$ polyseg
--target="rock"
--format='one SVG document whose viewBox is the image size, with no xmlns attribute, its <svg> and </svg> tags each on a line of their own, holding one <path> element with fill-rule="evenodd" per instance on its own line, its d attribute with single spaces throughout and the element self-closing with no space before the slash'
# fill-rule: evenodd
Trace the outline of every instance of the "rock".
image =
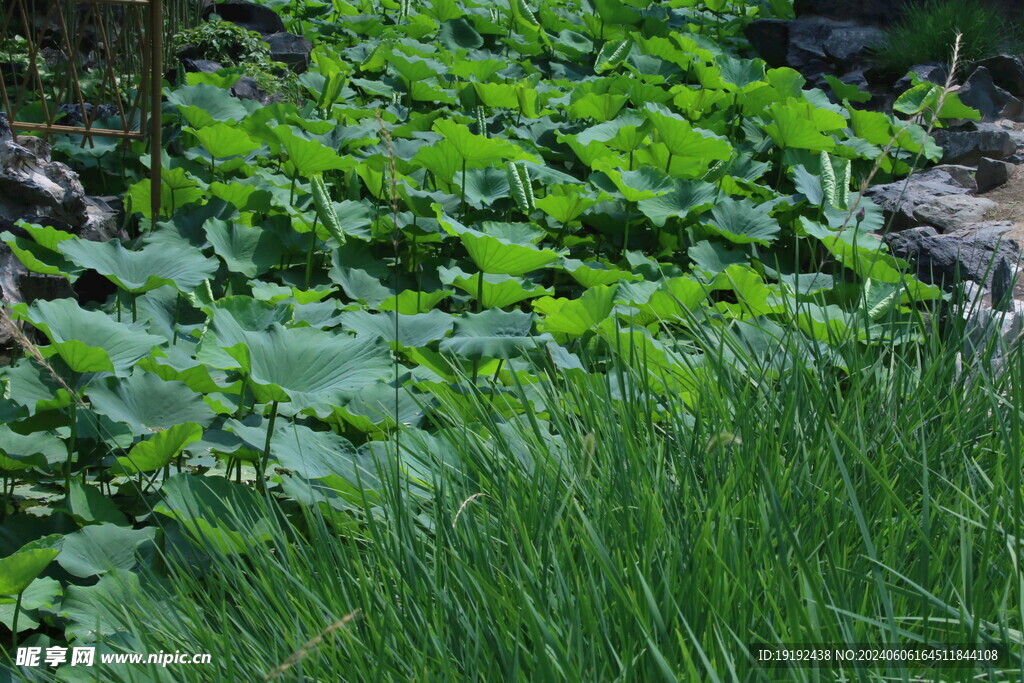
<svg viewBox="0 0 1024 683">
<path fill-rule="evenodd" d="M 912 176 L 908 179 L 886 184 L 876 185 L 867 189 L 865 195 L 881 207 L 886 215 L 887 221 L 892 230 L 902 230 L 921 224 L 916 214 L 919 207 L 940 197 L 968 195 L 969 189 L 959 184 L 950 173 L 936 168 Z"/>
<path fill-rule="evenodd" d="M 991 307 L 997 310 L 1005 310 L 1012 305 L 1012 298 L 1018 275 L 1018 269 L 1006 259 L 999 259 L 994 270 L 992 278 Z"/>
<path fill-rule="evenodd" d="M 8 129 L 7 136 L 0 134 L 0 195 L 4 200 L 0 218 L 13 219 L 35 214 L 52 216 L 75 226 L 82 226 L 86 220 L 85 192 L 76 174 L 64 164 L 50 160 L 50 146 L 40 138 L 28 136 L 13 138 Z"/>
<path fill-rule="evenodd" d="M 1005 273 L 1005 267 L 1015 268 L 1020 258 L 1020 248 L 1016 241 L 1003 237 L 1012 227 L 1012 223 L 983 223 L 970 230 L 963 230 L 955 234 L 940 235 L 932 227 L 921 227 L 889 234 L 884 238 L 894 256 L 914 262 L 919 279 L 951 290 L 954 284 L 967 280 L 992 288 L 994 275 L 1001 270 Z M 996 268 L 1000 259 L 1007 259 L 1007 265 Z"/>
<path fill-rule="evenodd" d="M 993 121 L 1004 118 L 1017 119 L 1024 113 L 1024 103 L 995 84 L 989 71 L 984 67 L 977 67 L 958 92 L 960 100 L 965 104 L 979 111 L 984 121 Z"/>
<path fill-rule="evenodd" d="M 933 135 L 936 141 L 943 149 L 942 163 L 976 165 L 983 156 L 993 159 L 1002 159 L 1016 152 L 1017 146 L 1012 137 L 1005 131 L 973 130 L 975 131 L 960 130 L 956 131 L 945 129 L 933 131 Z"/>
<path fill-rule="evenodd" d="M 224 67 L 219 63 L 211 60 L 191 58 L 181 58 L 182 66 L 186 72 L 207 73 L 215 73 Z"/>
<path fill-rule="evenodd" d="M 939 85 L 944 85 L 948 78 L 948 66 L 939 62 L 929 62 L 912 66 L 904 76 L 895 82 L 893 88 L 895 93 L 899 94 L 911 88 L 913 84 L 913 79 L 911 74 L 914 74 L 922 81 L 933 83 Z"/>
<path fill-rule="evenodd" d="M 240 99 L 248 99 L 257 101 L 264 105 L 281 100 L 277 95 L 269 95 L 266 91 L 259 87 L 255 79 L 247 76 L 243 76 L 229 89 L 230 94 Z"/>
<path fill-rule="evenodd" d="M 860 0 L 854 3 L 847 0 L 795 0 L 794 6 L 797 16 L 809 14 L 840 20 L 849 20 L 879 25 L 888 25 L 898 18 L 903 6 L 908 0 Z"/>
<path fill-rule="evenodd" d="M 266 41 L 270 46 L 271 60 L 283 63 L 297 73 L 303 73 L 308 69 L 310 62 L 310 54 L 313 47 L 311 42 L 305 38 L 291 33 L 279 32 L 267 37 Z"/>
<path fill-rule="evenodd" d="M 987 212 L 997 207 L 996 203 L 990 200 L 964 194 L 960 195 L 933 197 L 921 203 L 914 212 L 915 218 L 920 222 L 937 228 L 943 232 L 952 232 L 966 228 L 979 223 Z"/>
<path fill-rule="evenodd" d="M 777 19 L 757 19 L 746 26 L 743 31 L 750 43 L 769 67 L 776 68 L 787 66 L 787 56 L 789 40 L 789 26 L 790 22 Z"/>
<path fill-rule="evenodd" d="M 1012 165 L 1004 161 L 999 161 L 986 158 L 982 158 L 979 162 L 976 178 L 977 180 L 977 193 L 982 194 L 1002 185 L 1008 181 Z"/>
<path fill-rule="evenodd" d="M 1018 55 L 999 55 L 978 62 L 978 66 L 988 70 L 995 84 L 1012 95 L 1018 97 L 1024 97 L 1024 60 Z"/>
<path fill-rule="evenodd" d="M 123 200 L 119 197 L 110 196 L 106 197 L 92 196 L 86 196 L 85 200 L 87 207 L 87 219 L 85 224 L 76 231 L 79 237 L 94 241 L 107 241 L 114 238 L 127 239 L 122 229 L 125 214 Z"/>
<path fill-rule="evenodd" d="M 830 34 L 828 40 L 824 46 L 826 55 L 839 62 L 845 64 L 864 57 L 869 49 L 880 44 L 884 39 L 884 33 L 879 29 L 872 26 L 851 26 L 849 27 L 837 27 Z"/>
<path fill-rule="evenodd" d="M 929 170 L 932 171 L 941 171 L 947 173 L 957 185 L 972 192 L 977 191 L 977 184 L 975 176 L 976 169 L 968 166 L 949 164 L 938 165 Z"/>
<path fill-rule="evenodd" d="M 87 102 L 82 105 L 64 104 L 59 105 L 57 109 L 59 113 L 58 121 L 61 125 L 82 126 L 86 121 L 91 122 L 97 119 L 115 117 L 119 115 L 117 107 L 113 105 L 103 104 L 96 106 Z"/>
<path fill-rule="evenodd" d="M 273 9 L 243 0 L 227 0 L 206 9 L 203 14 L 204 19 L 215 13 L 224 20 L 239 25 L 248 30 L 267 35 L 285 31 L 286 28 L 282 19 Z"/>
</svg>

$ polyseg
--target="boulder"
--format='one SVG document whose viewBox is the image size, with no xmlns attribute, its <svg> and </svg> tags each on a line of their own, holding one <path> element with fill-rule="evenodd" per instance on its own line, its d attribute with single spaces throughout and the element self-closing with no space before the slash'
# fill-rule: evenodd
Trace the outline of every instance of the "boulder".
<svg viewBox="0 0 1024 683">
<path fill-rule="evenodd" d="M 976 176 L 977 182 L 977 193 L 982 194 L 1003 185 L 1008 181 L 1012 165 L 1004 161 L 993 160 L 986 158 L 982 158 L 979 162 L 978 168 Z"/>
<path fill-rule="evenodd" d="M 787 58 L 789 39 L 789 28 L 790 22 L 777 19 L 758 19 L 746 25 L 743 31 L 753 47 L 769 67 L 776 68 L 788 66 Z"/>
<path fill-rule="evenodd" d="M 915 266 L 919 279 L 951 290 L 955 284 L 965 281 L 973 281 L 991 289 L 997 273 L 1001 273 L 999 278 L 1005 278 L 1005 273 L 1014 271 L 1020 259 L 1020 248 L 1016 241 L 1005 237 L 1005 233 L 1012 229 L 1012 222 L 993 222 L 981 224 L 949 234 L 940 234 L 930 226 L 913 228 L 905 231 L 889 233 L 884 239 L 895 256 L 911 261 Z M 1006 292 L 1006 283 L 999 283 L 1000 290 Z M 1000 259 L 1005 259 L 1007 264 L 999 265 Z"/>
<path fill-rule="evenodd" d="M 913 81 L 911 74 L 914 74 L 922 81 L 933 83 L 939 85 L 945 85 L 948 78 L 948 65 L 938 62 L 929 62 L 912 66 L 904 76 L 897 80 L 893 87 L 895 94 L 901 94 L 912 87 Z"/>
<path fill-rule="evenodd" d="M 949 164 L 944 164 L 933 167 L 930 171 L 942 171 L 949 175 L 953 182 L 957 185 L 972 192 L 977 192 L 976 169 L 968 166 Z"/>
<path fill-rule="evenodd" d="M 919 207 L 940 197 L 967 195 L 970 189 L 961 185 L 948 171 L 932 169 L 926 172 L 917 174 L 905 180 L 872 186 L 866 190 L 865 195 L 881 207 L 886 215 L 888 224 L 892 230 L 901 230 L 921 224 L 916 215 Z"/>
<path fill-rule="evenodd" d="M 255 79 L 247 76 L 243 76 L 229 89 L 230 94 L 239 99 L 248 99 L 260 102 L 261 104 L 265 105 L 282 100 L 278 95 L 270 95 L 263 89 L 259 87 Z"/>
<path fill-rule="evenodd" d="M 29 215 L 51 216 L 74 226 L 80 226 L 85 223 L 87 216 L 84 190 L 76 174 L 64 164 L 52 161 L 50 157 L 50 146 L 40 138 L 29 136 L 13 137 L 4 116 L 0 121 L 0 201 L 0 219 L 14 220 Z"/>
<path fill-rule="evenodd" d="M 1024 59 L 1017 55 L 998 55 L 978 62 L 978 66 L 986 69 L 990 74 L 995 84 L 1012 95 L 1018 97 L 1024 97 Z"/>
<path fill-rule="evenodd" d="M 945 233 L 954 232 L 968 228 L 981 222 L 985 214 L 998 206 L 994 201 L 964 194 L 933 197 L 921 203 L 916 209 L 914 214 L 917 221 L 934 227 Z"/>
<path fill-rule="evenodd" d="M 975 165 L 984 157 L 995 159 L 1002 159 L 1016 152 L 1018 146 L 1007 131 L 981 130 L 955 130 L 944 129 L 934 131 L 933 135 L 937 144 L 943 148 L 943 163 Z"/>
<path fill-rule="evenodd" d="M 181 61 L 182 66 L 186 72 L 203 73 L 215 73 L 224 67 L 218 62 L 210 60 L 194 58 L 183 58 Z"/>
<path fill-rule="evenodd" d="M 279 32 L 265 38 L 270 47 L 271 59 L 277 62 L 282 62 L 297 73 L 303 73 L 308 69 L 310 62 L 310 56 L 313 46 L 311 42 L 305 38 L 291 33 Z"/>
<path fill-rule="evenodd" d="M 830 34 L 828 40 L 824 46 L 826 55 L 836 61 L 844 64 L 865 57 L 869 49 L 878 45 L 884 40 L 884 33 L 875 26 L 844 26 L 835 28 Z"/>
<path fill-rule="evenodd" d="M 897 19 L 908 0 L 860 0 L 854 3 L 847 0 L 795 0 L 794 6 L 797 16 L 809 14 L 840 20 L 847 20 L 868 23 L 878 25 L 888 25 Z"/>
<path fill-rule="evenodd" d="M 984 67 L 977 67 L 958 92 L 960 100 L 965 104 L 979 111 L 984 121 L 995 121 L 1001 119 L 1018 119 L 1024 111 L 1024 103 L 1005 90 L 996 85 L 989 70 Z"/>
<path fill-rule="evenodd" d="M 282 19 L 272 8 L 242 0 L 228 0 L 206 8 L 203 13 L 204 20 L 215 13 L 224 20 L 238 25 L 248 30 L 267 35 L 285 31 L 286 28 Z"/>
</svg>

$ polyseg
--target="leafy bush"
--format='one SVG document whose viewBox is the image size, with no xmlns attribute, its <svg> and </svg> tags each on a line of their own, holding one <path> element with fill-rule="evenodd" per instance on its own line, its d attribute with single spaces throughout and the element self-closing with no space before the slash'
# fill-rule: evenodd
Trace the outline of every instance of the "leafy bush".
<svg viewBox="0 0 1024 683">
<path fill-rule="evenodd" d="M 962 34 L 961 60 L 968 63 L 982 59 L 1004 51 L 1019 52 L 1024 48 L 1024 27 L 1019 20 L 1007 17 L 1004 12 L 986 3 L 975 0 L 921 0 L 907 8 L 905 14 L 897 24 L 887 31 L 884 43 L 876 50 L 876 58 L 880 66 L 898 74 L 904 74 L 914 65 L 935 61 L 949 62 L 957 31 Z"/>
<path fill-rule="evenodd" d="M 209 21 L 202 23 L 195 27 L 179 32 L 174 36 L 173 43 L 179 54 L 214 61 L 226 66 L 232 66 L 248 63 L 260 63 L 269 61 L 270 55 L 269 47 L 262 39 L 259 33 L 247 30 L 231 22 L 222 21 L 217 15 L 212 15 Z"/>
</svg>

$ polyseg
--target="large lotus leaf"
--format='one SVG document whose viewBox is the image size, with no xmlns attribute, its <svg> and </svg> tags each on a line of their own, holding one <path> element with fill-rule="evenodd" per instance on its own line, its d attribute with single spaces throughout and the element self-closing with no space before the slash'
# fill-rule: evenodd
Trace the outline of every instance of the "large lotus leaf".
<svg viewBox="0 0 1024 683">
<path fill-rule="evenodd" d="M 279 262 L 284 249 L 280 241 L 273 233 L 258 227 L 250 227 L 238 222 L 211 218 L 203 224 L 213 249 L 225 262 L 229 270 L 243 274 L 250 279 L 266 272 Z"/>
<path fill-rule="evenodd" d="M 43 274 L 57 274 L 65 276 L 74 281 L 82 270 L 62 256 L 58 249 L 60 243 L 75 238 L 71 234 L 52 227 L 33 224 L 20 221 L 17 226 L 26 231 L 32 239 L 16 236 L 6 231 L 0 234 L 0 238 L 11 250 L 22 264 L 31 272 Z"/>
<path fill-rule="evenodd" d="M 43 467 L 61 462 L 67 457 L 67 448 L 63 441 L 49 433 L 44 431 L 35 431 L 27 435 L 23 435 L 15 432 L 5 425 L 0 425 L 0 469 L 8 471 L 26 469 L 33 467 Z"/>
<path fill-rule="evenodd" d="M 272 458 L 283 468 L 296 475 L 309 479 L 321 479 L 333 476 L 347 476 L 351 471 L 353 461 L 357 456 L 356 448 L 345 438 L 330 431 L 316 431 L 306 426 L 285 421 L 280 421 L 275 429 L 272 439 Z M 267 426 L 264 421 L 259 428 L 244 430 L 246 441 L 257 447 L 263 447 Z"/>
<path fill-rule="evenodd" d="M 612 120 L 589 127 L 577 135 L 575 140 L 581 145 L 586 146 L 593 142 L 599 142 L 619 151 L 628 152 L 641 146 L 648 136 L 651 126 L 649 120 L 632 111 L 628 111 Z"/>
<path fill-rule="evenodd" d="M 713 380 L 699 369 L 702 361 L 699 355 L 686 356 L 652 337 L 650 331 L 644 327 L 621 327 L 614 318 L 608 318 L 597 326 L 595 331 L 605 342 L 611 352 L 636 369 L 647 374 L 654 385 L 663 387 L 664 391 L 678 395 L 688 405 L 692 405 L 702 385 Z"/>
<path fill-rule="evenodd" d="M 246 332 L 266 331 L 273 323 L 284 323 L 292 320 L 292 310 L 290 306 L 243 296 L 221 298 L 206 309 L 212 319 L 212 323 L 202 338 L 196 352 L 196 359 L 217 368 L 230 369 L 239 368 L 246 372 L 250 371 Z"/>
<path fill-rule="evenodd" d="M 224 123 L 218 123 L 203 128 L 188 130 L 196 137 L 211 156 L 216 159 L 223 159 L 236 156 L 245 156 L 261 148 L 262 143 L 250 138 L 246 132 L 237 126 Z"/>
<path fill-rule="evenodd" d="M 65 536 L 62 549 L 57 561 L 70 574 L 82 578 L 105 574 L 117 569 L 132 570 L 139 564 L 138 554 L 141 549 L 152 548 L 157 531 L 156 527 L 133 529 L 108 523 L 88 526 L 78 531 Z"/>
<path fill-rule="evenodd" d="M 445 337 L 453 328 L 455 317 L 437 309 L 428 313 L 412 315 L 403 315 L 392 312 L 375 314 L 364 311 L 354 311 L 342 313 L 340 319 L 343 328 L 355 332 L 358 336 L 370 339 L 383 339 L 389 342 L 396 342 L 406 347 L 421 347 Z"/>
<path fill-rule="evenodd" d="M 695 157 L 704 161 L 727 160 L 732 156 L 732 147 L 727 139 L 709 131 L 693 127 L 687 120 L 673 113 L 659 110 L 658 105 L 648 104 L 645 112 L 653 124 L 660 140 L 668 149 L 669 153 L 675 156 Z"/>
<path fill-rule="evenodd" d="M 168 102 L 177 106 L 190 125 L 196 128 L 213 125 L 219 122 L 240 121 L 251 111 L 243 101 L 232 96 L 227 90 L 206 84 L 174 88 L 167 97 Z M 251 106 L 258 106 L 257 102 L 251 102 Z"/>
<path fill-rule="evenodd" d="M 392 385 L 383 382 L 365 387 L 343 405 L 333 409 L 333 417 L 350 425 L 363 433 L 371 433 L 392 429 L 398 422 L 407 427 L 418 425 L 424 414 L 425 396 L 415 394 L 407 387 L 401 387 L 397 392 Z M 369 483 L 363 475 L 363 486 Z"/>
<path fill-rule="evenodd" d="M 297 175 L 308 177 L 312 175 L 330 170 L 345 170 L 355 166 L 356 162 L 350 158 L 344 158 L 335 150 L 328 147 L 319 141 L 306 139 L 297 135 L 294 128 L 290 126 L 279 125 L 273 129 L 289 162 Z"/>
<path fill-rule="evenodd" d="M 567 112 L 569 119 L 585 119 L 600 122 L 607 122 L 616 117 L 628 101 L 628 97 L 624 95 L 617 95 L 609 93 L 600 94 L 592 92 L 583 95 L 571 102 Z"/>
<path fill-rule="evenodd" d="M 475 208 L 484 208 L 503 198 L 508 197 L 510 191 L 508 178 L 505 172 L 493 167 L 467 170 L 464 186 L 466 201 L 469 205 Z M 457 183 L 463 182 L 460 173 L 456 178 Z"/>
<path fill-rule="evenodd" d="M 0 560 L 0 595 L 14 596 L 23 592 L 39 574 L 43 572 L 61 551 L 60 547 L 63 537 L 57 533 L 28 543 L 23 546 L 16 552 Z"/>
<path fill-rule="evenodd" d="M 596 174 L 591 177 L 592 182 L 600 188 L 610 192 L 620 191 L 627 201 L 637 202 L 663 195 L 673 190 L 675 183 L 672 178 L 657 169 L 647 166 L 631 171 L 623 171 L 613 166 L 611 161 L 602 160 L 594 164 L 594 169 L 598 171 L 605 176 L 607 180 Z"/>
<path fill-rule="evenodd" d="M 81 527 L 91 524 L 109 523 L 121 526 L 130 526 L 128 519 L 118 507 L 112 498 L 108 497 L 96 486 L 76 480 L 71 480 L 65 503 L 67 511 Z"/>
<path fill-rule="evenodd" d="M 483 38 L 474 28 L 472 24 L 462 17 L 443 22 L 438 37 L 438 42 L 449 50 L 468 49 L 480 49 L 484 44 Z"/>
<path fill-rule="evenodd" d="M 685 220 L 691 215 L 702 212 L 709 208 L 715 203 L 718 190 L 713 184 L 697 180 L 681 180 L 674 183 L 675 189 L 668 194 L 640 201 L 638 207 L 656 226 L 663 227 L 670 217 L 675 217 Z"/>
<path fill-rule="evenodd" d="M 727 244 L 716 241 L 703 240 L 693 245 L 686 252 L 693 265 L 694 270 L 702 271 L 707 275 L 714 275 L 724 270 L 730 265 L 748 262 L 748 255 L 738 249 L 729 249 Z"/>
<path fill-rule="evenodd" d="M 235 207 L 240 211 L 250 211 L 264 213 L 270 212 L 272 204 L 272 194 L 267 190 L 261 189 L 253 185 L 240 182 L 232 182 L 226 183 L 214 182 L 209 185 L 209 191 L 211 195 Z"/>
<path fill-rule="evenodd" d="M 181 292 L 189 292 L 214 275 L 217 269 L 217 262 L 203 256 L 199 250 L 184 244 L 172 245 L 161 245 L 151 244 L 138 250 L 126 250 L 117 238 L 103 243 L 81 239 L 64 241 L 59 248 L 66 256 L 80 266 L 95 270 L 126 291 L 140 293 L 170 284 Z"/>
<path fill-rule="evenodd" d="M 256 544 L 273 537 L 271 521 L 265 518 L 258 494 L 251 487 L 233 483 L 221 477 L 204 477 L 185 474 L 178 474 L 165 481 L 161 489 L 162 500 L 154 508 L 156 512 L 177 520 L 182 527 L 205 548 L 228 554 L 242 553 Z"/>
<path fill-rule="evenodd" d="M 509 141 L 475 134 L 466 126 L 443 118 L 433 123 L 433 130 L 443 135 L 445 141 L 451 145 L 461 160 L 465 162 L 467 168 L 480 168 L 511 160 L 516 161 L 522 160 L 537 162 L 535 157 Z"/>
<path fill-rule="evenodd" d="M 535 205 L 559 223 L 567 224 L 575 220 L 586 211 L 599 202 L 601 198 L 585 195 L 575 186 L 558 185 L 549 189 L 545 196 L 535 200 Z"/>
<path fill-rule="evenodd" d="M 479 300 L 481 307 L 485 309 L 502 308 L 529 298 L 552 294 L 553 290 L 537 284 L 530 283 L 523 279 L 506 275 L 468 274 L 458 268 L 449 269 L 441 267 L 438 272 L 442 283 L 453 285 Z"/>
<path fill-rule="evenodd" d="M 517 89 L 515 85 L 506 83 L 474 82 L 470 86 L 476 96 L 483 105 L 489 108 L 503 108 L 514 109 L 518 107 Z"/>
<path fill-rule="evenodd" d="M 718 202 L 712 210 L 709 221 L 704 222 L 706 228 L 736 243 L 756 243 L 768 246 L 782 230 L 779 222 L 769 215 L 770 208 L 763 204 L 759 205 L 748 199 L 737 200 L 728 197 Z"/>
<path fill-rule="evenodd" d="M 828 131 L 839 131 L 847 126 L 846 118 L 836 112 L 816 108 L 808 102 L 804 101 L 791 100 L 783 103 L 777 102 L 771 105 L 768 111 L 770 122 L 763 128 L 778 145 L 783 148 L 807 149 L 814 151 L 828 151 L 833 149 L 836 143 L 834 139 L 821 133 Z"/>
<path fill-rule="evenodd" d="M 160 181 L 161 203 L 160 215 L 174 216 L 179 208 L 198 201 L 203 197 L 203 185 L 183 168 L 175 167 L 162 171 Z M 152 218 L 152 214 L 150 198 L 151 194 L 151 181 L 148 177 L 130 186 L 127 193 L 130 203 L 131 211 L 140 213 L 147 218 Z"/>
<path fill-rule="evenodd" d="M 714 63 L 710 65 L 702 62 L 696 62 L 695 69 L 698 79 L 703 88 L 724 90 L 728 92 L 739 92 L 750 86 L 766 82 L 765 62 L 759 59 L 750 60 L 739 58 L 724 53 L 715 56 Z"/>
<path fill-rule="evenodd" d="M 11 400 L 14 404 L 25 408 L 29 417 L 41 412 L 61 409 L 69 406 L 71 401 L 70 394 L 57 383 L 51 375 L 31 358 L 21 358 L 12 365 L 0 368 L 0 379 L 6 379 Z"/>
<path fill-rule="evenodd" d="M 160 431 L 135 445 L 127 456 L 118 457 L 116 463 L 111 469 L 114 474 L 129 475 L 141 472 L 148 472 L 162 468 L 183 451 L 186 447 L 202 438 L 203 430 L 198 424 L 191 422 L 175 425 L 164 431 Z"/>
<path fill-rule="evenodd" d="M 685 319 L 708 297 L 708 290 L 705 285 L 689 277 L 667 278 L 659 282 L 659 288 L 651 294 L 647 301 L 635 307 L 642 313 L 650 316 L 651 320 L 662 320 Z"/>
<path fill-rule="evenodd" d="M 32 323 L 50 339 L 51 345 L 42 349 L 44 356 L 59 354 L 72 371 L 84 373 L 95 372 L 112 372 L 122 377 L 136 361 L 149 354 L 152 349 L 164 342 L 163 338 L 142 332 L 137 326 L 119 323 L 101 312 L 83 310 L 72 298 L 52 301 L 38 301 L 26 308 L 23 304 L 15 309 L 16 316 Z"/>
<path fill-rule="evenodd" d="M 550 341 L 550 336 L 545 334 L 531 336 L 530 332 L 534 318 L 532 314 L 520 311 L 507 312 L 496 309 L 474 314 L 467 314 L 456 322 L 454 335 L 441 341 L 440 350 L 445 353 L 451 353 L 464 358 L 476 360 L 483 358 L 508 359 L 520 355 L 524 352 Z"/>
<path fill-rule="evenodd" d="M 209 425 L 215 416 L 213 412 L 200 396 L 182 382 L 163 380 L 153 373 L 137 370 L 125 379 L 105 378 L 94 382 L 87 388 L 87 395 L 94 410 L 116 421 L 128 424 L 139 434 L 166 429 L 185 422 L 194 422 L 204 426 Z"/>
<path fill-rule="evenodd" d="M 459 237 L 473 261 L 484 273 L 511 275 L 521 275 L 541 268 L 558 259 L 561 254 L 549 249 L 539 249 L 531 245 L 520 244 L 469 228 L 448 216 L 444 215 L 439 205 L 435 205 L 439 221 L 448 233 Z"/>
<path fill-rule="evenodd" d="M 63 588 L 58 580 L 46 577 L 41 577 L 36 579 L 22 592 L 18 624 L 19 633 L 35 630 L 39 627 L 42 611 L 52 614 L 58 612 L 63 594 Z M 10 631 L 14 629 L 13 619 L 16 607 L 16 598 L 0 598 L 0 622 Z"/>
<path fill-rule="evenodd" d="M 722 289 L 733 290 L 737 304 L 718 302 L 718 307 L 734 318 L 756 317 L 781 312 L 783 308 L 780 298 L 780 286 L 766 283 L 758 272 L 746 264 L 731 265 L 715 277 L 711 284 L 711 289 Z"/>
<path fill-rule="evenodd" d="M 543 316 L 537 327 L 543 331 L 566 334 L 572 337 L 580 336 L 608 317 L 612 310 L 616 291 L 616 286 L 596 286 L 587 290 L 580 298 L 574 299 L 545 297 L 532 302 L 534 309 Z"/>
<path fill-rule="evenodd" d="M 604 285 L 609 285 L 621 281 L 634 281 L 644 279 L 641 274 L 615 268 L 601 262 L 585 262 L 574 259 L 563 259 L 562 268 L 567 272 L 582 286 L 588 288 Z"/>
</svg>

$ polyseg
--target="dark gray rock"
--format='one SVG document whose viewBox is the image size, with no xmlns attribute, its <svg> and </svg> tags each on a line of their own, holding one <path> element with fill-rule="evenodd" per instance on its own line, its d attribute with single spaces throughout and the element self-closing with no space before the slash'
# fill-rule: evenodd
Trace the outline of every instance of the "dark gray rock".
<svg viewBox="0 0 1024 683">
<path fill-rule="evenodd" d="M 270 46 L 271 60 L 283 63 L 296 73 L 303 73 L 308 69 L 310 62 L 310 56 L 313 46 L 311 42 L 305 38 L 297 35 L 285 32 L 279 32 L 267 37 L 266 41 Z"/>
<path fill-rule="evenodd" d="M 936 168 L 913 176 L 908 179 L 886 184 L 875 185 L 867 189 L 865 195 L 881 207 L 892 230 L 903 230 L 920 224 L 917 214 L 918 208 L 940 197 L 967 195 L 969 190 L 958 183 L 950 173 Z"/>
<path fill-rule="evenodd" d="M 50 157 L 50 146 L 40 138 L 28 136 L 13 138 L 8 131 L 6 136 L 0 135 L 0 200 L 0 218 L 14 219 L 29 215 L 47 215 L 76 226 L 82 226 L 86 220 L 85 192 L 76 174 L 64 164 L 52 161 Z"/>
<path fill-rule="evenodd" d="M 787 66 L 787 58 L 789 39 L 789 28 L 790 22 L 776 19 L 757 19 L 746 26 L 743 31 L 751 44 L 761 57 L 770 67 L 775 68 Z"/>
<path fill-rule="evenodd" d="M 207 73 L 215 73 L 224 67 L 218 62 L 210 60 L 194 58 L 183 58 L 181 61 L 183 67 L 186 72 Z"/>
<path fill-rule="evenodd" d="M 1019 55 L 999 55 L 978 62 L 978 66 L 986 68 L 989 72 L 995 84 L 1015 97 L 1024 97 L 1024 61 Z"/>
<path fill-rule="evenodd" d="M 933 197 L 920 204 L 915 211 L 915 217 L 918 222 L 933 226 L 943 232 L 948 233 L 966 229 L 981 222 L 985 214 L 998 206 L 994 201 L 964 194 L 937 197 Z"/>
<path fill-rule="evenodd" d="M 827 56 L 841 63 L 847 63 L 865 57 L 869 49 L 878 45 L 884 40 L 884 33 L 879 29 L 872 26 L 851 26 L 847 27 L 837 27 L 832 30 L 824 47 Z"/>
<path fill-rule="evenodd" d="M 97 119 L 119 116 L 117 106 L 107 104 L 95 105 L 87 102 L 82 105 L 72 104 L 62 104 L 57 107 L 59 124 L 63 125 L 80 126 L 87 122 L 91 123 Z"/>
<path fill-rule="evenodd" d="M 893 87 L 895 93 L 900 94 L 912 87 L 913 81 L 911 74 L 915 74 L 922 81 L 933 83 L 939 85 L 944 85 L 948 78 L 948 65 L 938 62 L 929 62 L 912 66 L 906 75 L 897 80 Z"/>
<path fill-rule="evenodd" d="M 943 148 L 943 163 L 975 165 L 984 157 L 995 159 L 1002 159 L 1016 152 L 1017 146 L 1012 137 L 1005 131 L 976 130 L 972 131 L 956 131 L 946 129 L 933 131 L 933 135 L 937 144 Z"/>
<path fill-rule="evenodd" d="M 992 288 L 994 275 L 1000 271 L 1005 273 L 1005 267 L 1015 269 L 1020 257 L 1020 247 L 1015 241 L 1004 236 L 1013 225 L 1008 223 L 978 224 L 973 230 L 963 230 L 953 234 L 938 234 L 932 227 L 921 227 L 885 235 L 885 240 L 894 255 L 912 262 L 915 266 L 919 278 L 923 281 L 951 289 L 955 284 L 967 280 Z M 996 267 L 1000 259 L 1007 259 L 1007 266 Z"/>
<path fill-rule="evenodd" d="M 257 101 L 264 105 L 270 104 L 281 100 L 280 96 L 268 94 L 264 89 L 259 87 L 255 79 L 247 76 L 243 76 L 229 89 L 230 94 L 240 99 L 248 99 Z"/>
<path fill-rule="evenodd" d="M 861 0 L 854 2 L 847 0 L 795 0 L 794 7 L 798 16 L 809 14 L 840 20 L 848 20 L 881 25 L 888 25 L 898 18 L 903 7 L 907 0 Z"/>
<path fill-rule="evenodd" d="M 204 11 L 204 19 L 215 13 L 224 20 L 239 25 L 248 30 L 267 35 L 285 31 L 286 28 L 282 19 L 273 9 L 242 0 L 229 0 L 225 2 L 220 2 Z"/>
<path fill-rule="evenodd" d="M 995 121 L 999 119 L 1017 119 L 1024 111 L 1024 103 L 995 84 L 991 74 L 987 68 L 978 66 L 957 93 L 963 103 L 979 111 L 984 121 Z"/>
<path fill-rule="evenodd" d="M 946 172 L 951 178 L 955 184 L 971 192 L 977 192 L 977 182 L 975 177 L 976 169 L 968 166 L 949 164 L 938 165 L 929 170 Z"/>
<path fill-rule="evenodd" d="M 1008 181 L 1012 165 L 1004 161 L 993 160 L 986 158 L 982 158 L 979 163 L 976 176 L 977 182 L 977 193 L 982 194 L 1003 185 Z"/>
</svg>

